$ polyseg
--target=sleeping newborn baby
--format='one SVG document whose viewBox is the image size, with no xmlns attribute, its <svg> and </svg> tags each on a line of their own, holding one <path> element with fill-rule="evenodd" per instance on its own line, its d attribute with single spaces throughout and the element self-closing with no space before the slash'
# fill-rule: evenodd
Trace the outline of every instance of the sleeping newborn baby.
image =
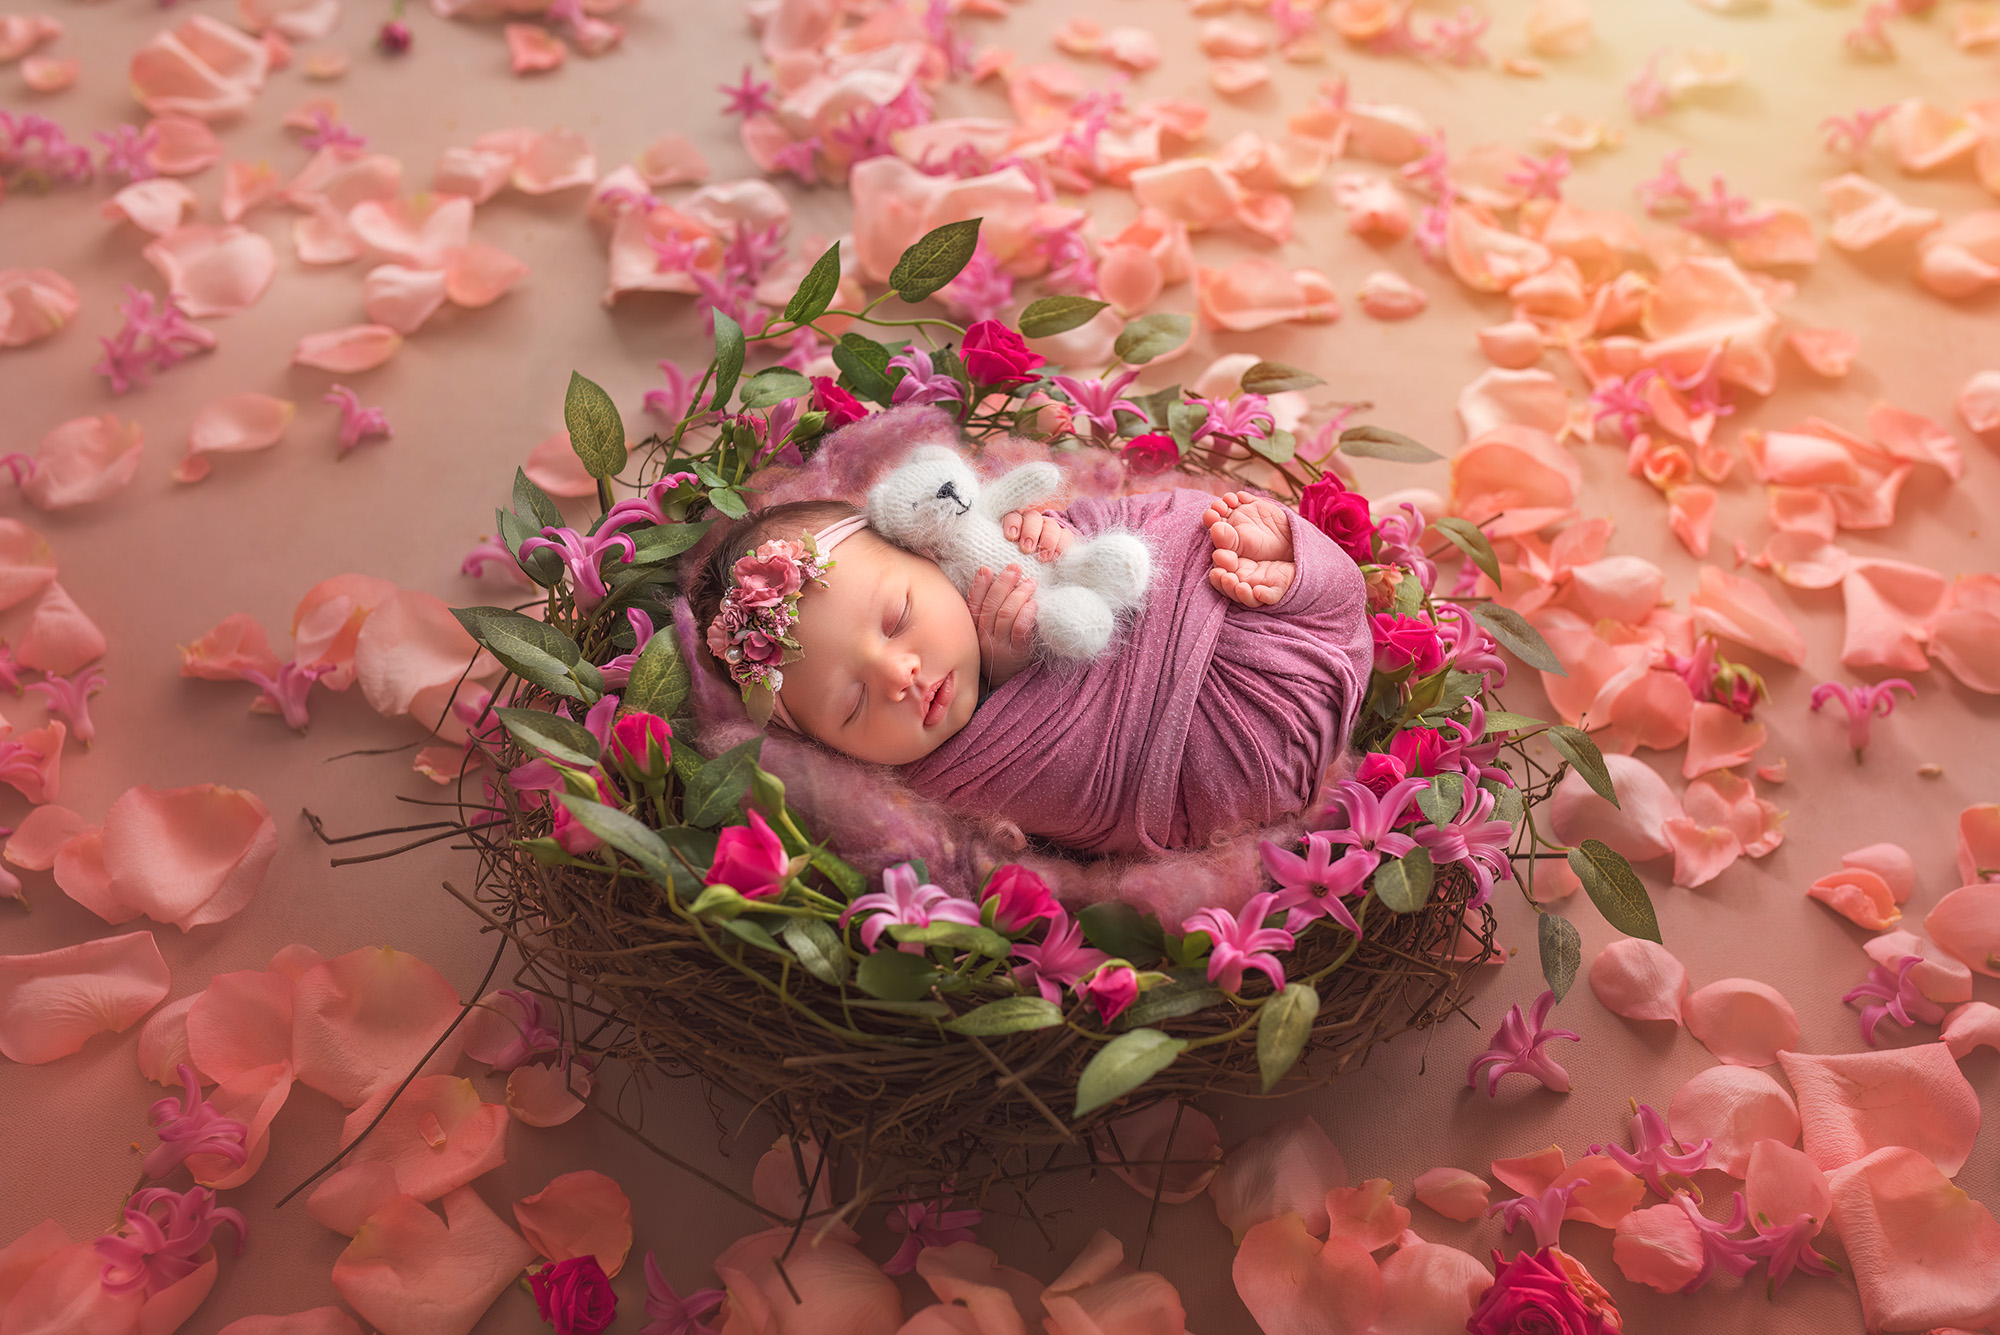
<svg viewBox="0 0 2000 1335">
<path fill-rule="evenodd" d="M 1024 555 L 1021 564 L 981 572 L 962 596 L 935 563 L 882 540 L 852 506 L 833 501 L 789 503 L 738 521 L 689 583 L 695 625 L 706 628 L 712 666 L 751 694 L 769 688 L 772 721 L 853 758 L 896 767 L 909 787 L 960 811 L 1011 820 L 1024 832 L 1077 851 L 1110 854 L 1201 846 L 1297 812 L 1314 799 L 1326 768 L 1342 753 L 1365 691 L 1372 654 L 1362 574 L 1333 541 L 1284 505 L 1248 494 L 1174 490 L 1007 513 L 1002 528 Z M 1149 593 L 1102 654 L 1084 663 L 1049 661 L 1034 652 L 1035 570 L 1077 541 L 1115 528 L 1137 533 L 1154 552 Z"/>
</svg>

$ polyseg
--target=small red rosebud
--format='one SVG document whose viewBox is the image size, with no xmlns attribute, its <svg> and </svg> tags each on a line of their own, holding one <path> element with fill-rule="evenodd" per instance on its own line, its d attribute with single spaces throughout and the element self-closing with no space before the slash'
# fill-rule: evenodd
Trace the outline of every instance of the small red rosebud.
<svg viewBox="0 0 2000 1335">
<path fill-rule="evenodd" d="M 671 752 L 671 728 L 667 720 L 651 713 L 633 712 L 618 718 L 613 725 L 610 749 L 620 768 L 642 782 L 657 782 L 664 779 L 668 771 Z"/>
<path fill-rule="evenodd" d="M 409 49 L 412 39 L 412 34 L 407 24 L 399 20 L 391 20 L 383 24 L 378 33 L 377 42 L 383 51 L 390 54 L 401 54 Z"/>
</svg>

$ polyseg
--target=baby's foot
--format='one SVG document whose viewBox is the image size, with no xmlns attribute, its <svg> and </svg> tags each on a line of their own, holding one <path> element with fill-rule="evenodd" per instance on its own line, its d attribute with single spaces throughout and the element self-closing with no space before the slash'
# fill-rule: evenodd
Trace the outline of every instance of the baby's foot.
<svg viewBox="0 0 2000 1335">
<path fill-rule="evenodd" d="M 1210 582 L 1219 592 L 1246 607 L 1272 606 L 1283 597 L 1295 576 L 1289 518 L 1284 508 L 1269 500 L 1235 492 L 1219 497 L 1203 514 L 1214 547 Z"/>
</svg>

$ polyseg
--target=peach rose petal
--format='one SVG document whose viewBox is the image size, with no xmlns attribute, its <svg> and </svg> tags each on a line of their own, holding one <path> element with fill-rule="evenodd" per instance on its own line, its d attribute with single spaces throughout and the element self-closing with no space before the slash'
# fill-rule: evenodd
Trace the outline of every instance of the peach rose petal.
<svg viewBox="0 0 2000 1335">
<path fill-rule="evenodd" d="M 1236 332 L 1249 332 L 1283 323 L 1330 319 L 1338 314 L 1338 306 L 1315 308 L 1298 271 L 1290 270 L 1267 256 L 1250 256 L 1218 269 L 1203 267 L 1198 270 L 1198 300 L 1203 322 L 1212 328 Z"/>
<path fill-rule="evenodd" d="M 1745 855 L 1755 858 L 1764 856 L 1782 844 L 1784 836 L 1780 827 L 1788 814 L 1756 794 L 1753 782 L 1730 771 L 1716 771 L 1691 782 L 1683 793 L 1683 802 L 1688 816 L 1699 824 L 1726 827 L 1735 835 Z"/>
<path fill-rule="evenodd" d="M 526 475 L 551 496 L 562 498 L 579 498 L 596 495 L 596 480 L 585 469 L 565 430 L 545 438 L 534 447 L 522 468 Z"/>
<path fill-rule="evenodd" d="M 1894 458 L 1916 463 L 1927 463 L 1938 467 L 1952 480 L 1958 480 L 1963 474 L 1963 457 L 1959 445 L 1948 429 L 1922 414 L 1878 400 L 1870 409 L 1867 416 L 1868 431 L 1875 443 Z"/>
<path fill-rule="evenodd" d="M 88 663 L 103 656 L 108 646 L 104 634 L 58 582 L 52 581 L 36 605 L 18 646 L 16 658 L 20 664 L 58 675 L 69 675 Z"/>
<path fill-rule="evenodd" d="M 1669 264 L 1658 276 L 1642 307 L 1641 325 L 1649 340 L 1642 349 L 1645 360 L 1671 375 L 1686 377 L 1701 370 L 1712 354 L 1716 357 L 1715 374 L 1722 380 L 1765 396 L 1775 388 L 1776 368 L 1771 349 L 1780 325 L 1765 288 L 1728 259 L 1693 255 Z"/>
<path fill-rule="evenodd" d="M 608 1277 L 618 1275 L 633 1243 L 631 1202 L 616 1182 L 599 1172 L 584 1170 L 558 1175 L 543 1190 L 516 1203 L 512 1210 L 525 1240 L 551 1262 L 582 1256 L 593 1256 Z"/>
<path fill-rule="evenodd" d="M 243 613 L 233 614 L 190 645 L 180 647 L 182 659 L 181 676 L 228 681 L 241 679 L 247 669 L 274 677 L 281 663 L 270 649 L 266 632 L 255 618 Z"/>
<path fill-rule="evenodd" d="M 647 146 L 635 160 L 638 172 L 648 184 L 657 188 L 679 185 L 700 184 L 710 176 L 711 170 L 706 158 L 684 135 L 668 133 Z"/>
<path fill-rule="evenodd" d="M 432 268 L 413 268 L 395 264 L 384 264 L 370 270 L 363 280 L 363 308 L 369 320 L 406 335 L 415 333 L 445 302 L 447 295 L 447 277 L 443 270 Z"/>
<path fill-rule="evenodd" d="M 1604 1154 L 1590 1154 L 1570 1164 L 1551 1181 L 1550 1186 L 1575 1184 L 1577 1188 L 1565 1211 L 1564 1218 L 1610 1228 L 1636 1207 L 1647 1191 L 1644 1180 Z"/>
<path fill-rule="evenodd" d="M 1956 408 L 1961 418 L 1973 432 L 1983 435 L 2000 429 L 2000 370 L 1983 370 L 1973 374 L 1961 389 L 1955 401 Z"/>
<path fill-rule="evenodd" d="M 1451 460 L 1451 512 L 1485 527 L 1493 537 L 1534 532 L 1573 513 L 1581 478 L 1580 465 L 1548 432 L 1520 425 L 1500 426 L 1469 440 Z"/>
<path fill-rule="evenodd" d="M 1745 1196 L 1753 1225 L 1761 1214 L 1780 1228 L 1803 1213 L 1815 1219 L 1814 1234 L 1822 1230 L 1829 1218 L 1831 1198 L 1826 1176 L 1803 1151 L 1775 1140 L 1760 1140 L 1752 1147 L 1745 1176 Z"/>
<path fill-rule="evenodd" d="M 1290 1213 L 1302 1215 L 1308 1230 L 1316 1234 L 1326 1229 L 1326 1197 L 1330 1191 L 1347 1183 L 1343 1159 L 1316 1120 L 1297 1118 L 1281 1123 L 1228 1151 L 1208 1191 L 1218 1218 L 1239 1242 L 1253 1225 Z"/>
<path fill-rule="evenodd" d="M 1470 1316 L 1492 1281 L 1492 1273 L 1482 1262 L 1459 1248 L 1422 1242 L 1408 1242 L 1401 1246 L 1379 1265 L 1384 1292 L 1381 1313 L 1372 1330 L 1380 1332 L 1403 1332 L 1407 1335 L 1454 1335 L 1467 1329 Z"/>
<path fill-rule="evenodd" d="M 1630 756 L 1607 754 L 1604 760 L 1620 804 L 1615 807 L 1594 792 L 1574 770 L 1558 785 L 1550 804 L 1551 827 L 1556 837 L 1573 846 L 1595 837 L 1634 862 L 1660 857 L 1673 850 L 1666 833 L 1667 821 L 1684 816 L 1681 804 L 1657 773 L 1645 763 Z"/>
<path fill-rule="evenodd" d="M 563 1125 L 582 1111 L 593 1086 L 593 1075 L 574 1061 L 567 1069 L 551 1064 L 536 1064 L 517 1067 L 508 1075 L 505 1103 L 510 1113 L 526 1125 L 544 1127 Z"/>
<path fill-rule="evenodd" d="M 1950 606 L 1929 628 L 1928 648 L 1931 654 L 1967 687 L 1986 694 L 2000 694 L 2000 576 L 1986 574 L 1960 576 L 1954 583 Z"/>
<path fill-rule="evenodd" d="M 405 199 L 364 200 L 347 213 L 347 222 L 358 238 L 389 261 L 417 268 L 443 268 L 451 252 L 469 243 L 474 204 L 470 199 L 451 195 L 431 195 L 421 203 Z"/>
<path fill-rule="evenodd" d="M 1483 1215 L 1488 1205 L 1491 1187 L 1485 1179 L 1467 1170 L 1448 1166 L 1443 1166 L 1423 1172 L 1414 1180 L 1414 1198 L 1442 1216 L 1460 1222 L 1467 1222 Z"/>
<path fill-rule="evenodd" d="M 442 1199 L 448 1223 L 423 1205 L 406 1197 L 395 1197 L 367 1221 L 333 1265 L 332 1282 L 339 1295 L 371 1325 L 386 1332 L 417 1332 L 464 1335 L 534 1259 L 534 1250 L 500 1220 L 471 1187 L 459 1187 Z"/>
<path fill-rule="evenodd" d="M 1329 1219 L 1329 1239 L 1346 1239 L 1370 1253 L 1392 1243 L 1408 1229 L 1411 1212 L 1394 1200 L 1393 1184 L 1386 1179 L 1370 1179 L 1355 1187 L 1336 1187 L 1329 1192 L 1326 1203 Z"/>
<path fill-rule="evenodd" d="M 1850 331 L 1826 328 L 1796 328 L 1787 335 L 1787 343 L 1811 371 L 1823 377 L 1836 378 L 1845 376 L 1851 369 L 1859 348 L 1859 338 Z"/>
<path fill-rule="evenodd" d="M 94 827 L 77 813 L 54 803 L 48 803 L 31 809 L 7 840 L 3 851 L 7 861 L 26 870 L 47 870 L 53 867 L 58 853 L 76 835 Z"/>
<path fill-rule="evenodd" d="M 299 1080 L 350 1108 L 358 1107 L 385 1085 L 398 1084 L 457 1016 L 461 1006 L 451 983 L 424 961 L 390 948 L 364 948 L 316 965 L 297 980 L 294 990 L 293 1056 Z M 432 1061 L 448 1069 L 458 1054 L 456 1045 L 447 1041 Z"/>
<path fill-rule="evenodd" d="M 73 419 L 52 429 L 41 440 L 36 451 L 34 472 L 21 483 L 22 492 L 37 508 L 47 511 L 60 510 L 105 499 L 129 484 L 137 470 L 144 443 L 144 430 L 138 422 L 122 422 L 112 413 Z"/>
<path fill-rule="evenodd" d="M 1476 437 L 1494 428 L 1512 424 L 1534 428 L 1557 437 L 1565 430 L 1570 411 L 1569 398 L 1559 379 L 1545 370 L 1533 369 L 1514 371 L 1496 367 L 1484 371 L 1461 390 L 1456 409 L 1469 437 Z"/>
<path fill-rule="evenodd" d="M 246 791 L 206 784 L 164 791 L 141 785 L 129 790 L 110 806 L 103 827 L 103 860 L 115 896 L 158 921 L 174 923 L 183 930 L 229 918 L 246 906 L 261 884 L 277 849 L 276 826 L 263 802 Z"/>
<path fill-rule="evenodd" d="M 197 993 L 168 1003 L 153 1012 L 141 1029 L 137 1046 L 137 1063 L 142 1076 L 169 1089 L 182 1088 L 177 1068 L 183 1064 L 193 1065 L 186 1029 L 186 1018 L 201 994 Z"/>
<path fill-rule="evenodd" d="M 1762 552 L 1752 562 L 1762 568 L 1767 568 L 1783 582 L 1795 588 L 1826 589 L 1842 583 L 1852 569 L 1853 559 L 1846 550 L 1809 531 L 1780 529 L 1770 536 Z"/>
<path fill-rule="evenodd" d="M 1902 915 L 1888 886 L 1879 875 L 1864 868 L 1844 868 L 1821 877 L 1808 887 L 1807 895 L 1824 903 L 1860 926 L 1873 931 L 1885 929 L 1901 920 Z"/>
<path fill-rule="evenodd" d="M 221 144 L 215 133 L 204 121 L 186 115 L 166 114 L 155 117 L 146 127 L 155 137 L 154 146 L 147 152 L 147 163 L 166 177 L 192 175 L 209 168 L 222 158 Z M 236 221 L 225 216 L 225 221 Z"/>
<path fill-rule="evenodd" d="M 0 518 L 0 610 L 12 607 L 47 588 L 55 578 L 56 564 L 53 550 L 40 533 L 17 520 Z"/>
<path fill-rule="evenodd" d="M 1747 764 L 1768 738 L 1764 723 L 1747 720 L 1726 706 L 1708 701 L 1695 704 L 1689 723 L 1688 745 L 1683 764 L 1683 777 L 1692 779 L 1715 770 Z"/>
<path fill-rule="evenodd" d="M 1955 1175 L 1970 1153 L 1980 1122 L 1980 1101 L 1943 1043 L 1927 1043 L 1911 1047 L 1842 1055 L 1780 1054 L 1780 1060 L 1797 1095 L 1806 1153 L 1826 1173 L 1889 1144 L 1908 1146 L 1930 1157 L 1946 1175 Z"/>
<path fill-rule="evenodd" d="M 384 363 L 399 350 L 403 340 L 402 335 L 388 326 L 371 323 L 352 326 L 303 337 L 299 342 L 292 357 L 293 363 L 341 374 L 352 374 L 371 369 Z"/>
<path fill-rule="evenodd" d="M 2000 1050 L 2000 1008 L 1982 1001 L 1966 1001 L 1946 1014 L 1940 1038 L 1955 1059 L 1961 1059 L 1978 1047 L 1985 1046 Z"/>
<path fill-rule="evenodd" d="M 1726 1064 L 1756 1067 L 1769 1066 L 1777 1060 L 1777 1052 L 1796 1047 L 1800 1031 L 1796 1012 L 1784 996 L 1768 985 L 1751 979 L 1729 978 L 1706 985 L 1689 996 L 1683 1008 L 1688 1030 Z"/>
<path fill-rule="evenodd" d="M 157 34 L 134 54 L 129 65 L 130 86 L 139 103 L 155 115 L 181 114 L 207 121 L 233 116 L 247 111 L 264 82 L 271 62 L 267 47 L 241 31 L 208 16 L 197 14 L 170 30 Z"/>
<path fill-rule="evenodd" d="M 1115 1120 L 1098 1139 L 1099 1153 L 1114 1174 L 1149 1201 L 1156 1197 L 1166 1204 L 1185 1204 L 1201 1194 L 1214 1178 L 1223 1159 L 1220 1138 L 1213 1120 L 1199 1110 L 1167 1100 Z M 1162 1170 L 1158 1165 L 1162 1160 L 1179 1161 Z"/>
<path fill-rule="evenodd" d="M 189 316 L 199 317 L 224 316 L 240 312 L 253 305 L 268 287 L 276 271 L 275 251 L 268 239 L 233 224 L 218 228 L 192 223 L 173 230 L 146 246 L 141 255 L 167 279 L 174 299 Z"/>
<path fill-rule="evenodd" d="M 1940 1168 L 1911 1148 L 1887 1146 L 1829 1171 L 1833 1222 L 1848 1256 L 1868 1330 L 1917 1330 L 1984 1325 L 2000 1307 L 2000 1226 L 1986 1205 L 1955 1186 Z"/>
<path fill-rule="evenodd" d="M 355 681 L 354 656 L 361 626 L 374 609 L 399 591 L 393 581 L 352 573 L 331 577 L 310 588 L 293 612 L 290 628 L 296 660 L 303 666 L 322 666 L 328 669 L 317 683 L 333 691 L 346 691 Z"/>
<path fill-rule="evenodd" d="M 280 186 L 278 175 L 269 163 L 261 162 L 254 164 L 233 159 L 227 164 L 220 206 L 224 221 L 231 223 L 238 222 L 247 212 L 275 198 Z"/>
<path fill-rule="evenodd" d="M 1540 330 L 1532 322 L 1517 320 L 1479 329 L 1477 337 L 1482 353 L 1495 365 L 1510 369 L 1525 369 L 1539 362 L 1543 349 Z"/>
<path fill-rule="evenodd" d="M 713 1267 L 727 1290 L 732 1319 L 740 1312 L 748 1329 L 782 1330 L 789 1326 L 826 1335 L 864 1335 L 868 1332 L 897 1330 L 902 1320 L 902 1304 L 896 1285 L 846 1239 L 831 1235 L 810 1248 L 793 1248 L 780 1275 L 775 1261 L 789 1247 L 793 1230 L 782 1227 L 742 1237 L 717 1258 Z"/>
<path fill-rule="evenodd" d="M 279 440 L 297 412 L 294 402 L 251 391 L 227 395 L 202 407 L 189 428 L 189 451 L 176 465 L 171 475 L 177 482 L 190 483 L 204 479 L 213 467 L 207 455 L 217 453 L 249 452 L 266 448 Z"/>
<path fill-rule="evenodd" d="M 1956 855 L 1957 869 L 1962 884 L 1969 884 L 2000 879 L 2000 803 L 1988 803 L 1968 807 L 1961 811 L 1957 824 Z"/>
<path fill-rule="evenodd" d="M 197 1068 L 210 1080 L 225 1081 L 256 1068 L 277 1064 L 290 1065 L 292 1054 L 293 1008 L 292 1002 L 293 980 L 282 974 L 260 970 L 215 974 L 206 990 L 197 997 L 187 1016 L 188 1047 Z"/>
<path fill-rule="evenodd" d="M 1609 943 L 1592 962 L 1589 975 L 1592 991 L 1606 1008 L 1625 1018 L 1639 1020 L 1668 1020 L 1681 1024 L 1689 980 L 1683 964 L 1660 944 L 1639 938 L 1620 938 Z"/>
<path fill-rule="evenodd" d="M 1712 1138 L 1708 1164 L 1741 1179 L 1747 1170 L 1750 1153 L 1757 1142 L 1768 1138 L 1789 1146 L 1799 1140 L 1801 1121 L 1800 1107 L 1773 1077 L 1757 1067 L 1722 1064 L 1697 1073 L 1676 1091 L 1669 1109 L 1669 1124 L 1674 1138 L 1686 1146 Z M 1781 1060 L 1797 1055 L 1783 1052 Z"/>
<path fill-rule="evenodd" d="M 448 1075 L 429 1075 L 411 1082 L 371 1132 L 307 1198 L 308 1212 L 328 1227 L 353 1237 L 376 1211 L 400 1196 L 427 1203 L 506 1163 L 505 1145 L 510 1119 L 502 1105 L 483 1103 L 469 1079 Z M 399 1081 L 386 1084 L 345 1119 L 341 1139 L 343 1149 L 372 1123 Z"/>
<path fill-rule="evenodd" d="M 169 971 L 149 930 L 88 941 L 39 954 L 0 956 L 0 1055 L 22 1064 L 41 1064 L 75 1053 L 96 1033 L 123 1032 L 166 997 L 170 981 Z"/>
<path fill-rule="evenodd" d="M 62 275 L 47 268 L 0 268 L 0 348 L 23 346 L 51 336 L 65 326 L 80 309 L 80 297 L 73 283 Z"/>
<path fill-rule="evenodd" d="M 1635 1211 L 1618 1222 L 1613 1239 L 1613 1259 L 1627 1280 L 1644 1284 L 1663 1293 L 1678 1292 L 1695 1279 L 1704 1265 L 1704 1248 L 1700 1233 L 1680 1205 L 1671 1202 Z"/>
<path fill-rule="evenodd" d="M 102 215 L 108 218 L 122 217 L 142 230 L 157 236 L 165 236 L 179 228 L 184 214 L 197 208 L 196 198 L 190 189 L 178 181 L 163 176 L 135 182 L 122 188 L 100 207 Z"/>
<path fill-rule="evenodd" d="M 186 1162 L 196 1183 L 220 1190 L 241 1186 L 257 1173 L 269 1154 L 271 1124 L 289 1099 L 294 1081 L 289 1060 L 246 1070 L 217 1085 L 208 1095 L 208 1101 L 221 1116 L 243 1123 L 248 1133 L 245 1143 L 247 1157 L 240 1166 L 227 1156 L 211 1153 L 191 1154 Z"/>
<path fill-rule="evenodd" d="M 351 1316 L 338 1308 L 325 1306 L 285 1315 L 259 1315 L 240 1318 L 222 1329 L 217 1335 L 363 1335 L 362 1329 Z"/>
<path fill-rule="evenodd" d="M 1924 921 L 1925 931 L 1938 946 L 1973 970 L 1991 977 L 2000 977 L 2000 882 L 1987 881 L 1961 887 L 1944 896 L 1928 913 Z"/>
<path fill-rule="evenodd" d="M 23 60 L 21 66 L 23 81 L 32 91 L 45 94 L 67 90 L 76 84 L 81 68 L 81 61 L 74 58 L 62 58 L 34 55 Z"/>
<path fill-rule="evenodd" d="M 1538 1195 L 1559 1179 L 1567 1168 L 1566 1157 L 1560 1146 L 1552 1144 L 1546 1148 L 1529 1155 L 1490 1161 L 1490 1171 L 1496 1180 L 1522 1195 Z"/>
<path fill-rule="evenodd" d="M 445 257 L 446 293 L 454 305 L 476 309 L 491 304 L 528 274 L 528 266 L 514 256 L 496 247 L 475 241 L 454 249 Z"/>
<path fill-rule="evenodd" d="M 553 130 L 541 133 L 528 133 L 521 139 L 510 180 L 514 188 L 528 194 L 539 195 L 591 184 L 597 177 L 597 160 L 589 140 L 577 131 Z M 781 194 L 764 182 L 736 183 L 759 187 L 760 208 L 778 207 L 789 217 L 789 209 Z M 761 228 L 778 219 L 765 216 L 755 224 Z M 483 135 L 477 144 L 485 144 L 489 138 Z M 704 187 L 713 191 L 720 187 Z"/>
<path fill-rule="evenodd" d="M 16 1331 L 38 1335 L 73 1332 L 108 1332 L 112 1335 L 139 1331 L 148 1302 L 143 1288 L 120 1294 L 109 1293 L 100 1282 L 105 1263 L 92 1240 L 60 1246 L 48 1253 L 23 1279 L 5 1310 L 9 1335 Z M 37 1251 L 55 1241 L 52 1234 L 38 1231 L 35 1244 Z M 212 1258 L 204 1267 L 211 1283 L 217 1266 Z M 183 1281 L 199 1283 L 200 1270 Z"/>
<path fill-rule="evenodd" d="M 1689 597 L 1697 629 L 1770 656 L 1795 667 L 1805 662 L 1806 650 L 1803 634 L 1762 589 L 1747 579 L 1706 564 L 1700 568 L 1698 590 Z"/>
<path fill-rule="evenodd" d="M 510 23 L 504 29 L 512 72 L 517 76 L 556 69 L 564 63 L 568 48 L 559 36 L 538 25 Z"/>
<path fill-rule="evenodd" d="M 1698 482 L 1674 487 L 1668 494 L 1670 530 L 1691 555 L 1699 559 L 1707 556 L 1719 495 L 1713 487 Z"/>
<path fill-rule="evenodd" d="M 1862 943 L 1864 951 L 1876 963 L 1894 970 L 1899 959 L 1915 954 L 1922 962 L 1912 968 L 1910 979 L 1926 998 L 1943 1006 L 1968 1001 L 1973 993 L 1972 972 L 1964 963 L 1944 952 L 1928 939 L 1905 930 L 1881 932 Z"/>
<path fill-rule="evenodd" d="M 1309 1232 L 1298 1214 L 1286 1213 L 1251 1227 L 1238 1250 L 1231 1269 L 1237 1293 L 1261 1330 L 1268 1332 L 1313 1332 L 1328 1335 L 1361 1335 L 1370 1329 L 1382 1309 L 1384 1289 L 1380 1267 L 1360 1245 L 1337 1236 L 1323 1244 Z"/>
<path fill-rule="evenodd" d="M 1947 608 L 1950 592 L 1948 581 L 1936 571 L 1904 562 L 1872 558 L 1853 560 L 1841 586 L 1846 609 L 1846 628 L 1842 654 L 1842 664 L 1855 668 L 1882 668 L 1903 671 L 1924 671 L 1930 664 L 1923 647 L 1931 624 Z"/>
<path fill-rule="evenodd" d="M 408 714 L 435 731 L 447 724 L 452 695 L 490 677 L 498 665 L 467 633 L 441 598 L 415 591 L 401 589 L 378 605 L 361 627 L 355 642 L 355 675 L 369 704 L 387 718 Z"/>
</svg>

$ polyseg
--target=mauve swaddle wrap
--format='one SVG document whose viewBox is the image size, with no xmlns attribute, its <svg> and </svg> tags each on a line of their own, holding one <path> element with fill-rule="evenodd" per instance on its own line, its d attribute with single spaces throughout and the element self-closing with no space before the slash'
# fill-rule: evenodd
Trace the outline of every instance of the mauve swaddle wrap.
<svg viewBox="0 0 2000 1335">
<path fill-rule="evenodd" d="M 1200 516 L 1215 498 L 1204 491 L 1178 490 L 1075 502 L 1063 517 L 1081 535 L 1121 526 L 1139 534 L 1154 548 L 1154 587 L 1104 655 L 1084 665 L 1031 665 L 983 700 L 965 728 L 933 753 L 900 771 L 908 786 L 952 809 L 1012 819 L 1024 832 L 1100 855 L 1204 847 L 1213 840 L 1271 824 L 1305 807 L 1344 748 L 1363 697 L 1372 657 L 1364 583 L 1357 566 L 1331 539 L 1293 513 L 1290 521 L 1297 575 L 1283 598 L 1269 608 L 1247 609 L 1222 596 L 1207 581 L 1213 547 Z"/>
</svg>

